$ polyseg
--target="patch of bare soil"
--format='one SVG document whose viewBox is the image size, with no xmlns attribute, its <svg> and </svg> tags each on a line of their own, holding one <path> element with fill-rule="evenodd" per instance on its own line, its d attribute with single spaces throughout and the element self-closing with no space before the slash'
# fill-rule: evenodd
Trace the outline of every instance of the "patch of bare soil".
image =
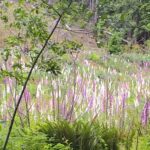
<svg viewBox="0 0 150 150">
<path fill-rule="evenodd" d="M 91 31 L 78 29 L 72 29 L 69 31 L 64 29 L 58 28 L 55 33 L 54 36 L 54 40 L 58 42 L 61 41 L 66 40 L 64 39 L 69 40 L 74 40 L 84 45 L 83 46 L 86 50 L 88 47 L 88 49 L 92 48 L 93 49 L 97 48 L 97 46 L 93 33 Z"/>
<path fill-rule="evenodd" d="M 4 27 L 2 21 L 0 19 L 0 47 L 1 49 L 4 45 L 4 41 L 8 35 L 9 34 Z"/>
<path fill-rule="evenodd" d="M 6 40 L 8 36 L 12 35 L 16 35 L 15 34 L 14 30 L 13 32 L 12 29 L 7 29 L 9 28 L 6 29 L 2 24 L 1 26 L 1 21 L 0 24 L 0 48 L 3 48 L 5 43 L 5 39 Z"/>
<path fill-rule="evenodd" d="M 93 33 L 91 31 L 79 29 L 73 29 L 69 30 L 60 28 L 57 28 L 56 32 L 55 30 L 53 37 L 52 35 L 52 40 L 54 40 L 56 42 L 60 42 L 66 39 L 67 40 L 73 40 L 78 42 L 82 44 L 83 44 L 83 49 L 88 50 L 97 49 L 97 47 L 95 39 Z M 4 26 L 1 20 L 0 22 L 0 48 L 3 48 L 4 46 L 4 41 L 8 36 L 13 34 L 13 31 L 12 30 L 7 28 L 7 30 Z"/>
</svg>

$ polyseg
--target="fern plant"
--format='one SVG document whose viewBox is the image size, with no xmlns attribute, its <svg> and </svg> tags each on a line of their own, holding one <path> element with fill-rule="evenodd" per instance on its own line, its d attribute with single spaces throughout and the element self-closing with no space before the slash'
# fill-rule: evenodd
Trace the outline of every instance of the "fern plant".
<svg viewBox="0 0 150 150">
<path fill-rule="evenodd" d="M 120 140 L 119 135 L 116 129 L 114 128 L 110 128 L 103 126 L 98 123 L 92 123 L 92 124 L 87 122 L 79 121 L 72 123 L 66 122 L 68 121 L 50 122 L 49 121 L 47 122 L 39 125 L 38 130 L 40 132 L 42 132 L 47 135 L 48 138 L 51 139 L 53 138 L 53 141 L 50 142 L 55 144 L 58 143 L 67 144 L 65 143 L 70 143 L 71 148 L 73 148 L 73 150 L 117 150 L 120 148 L 118 147 Z"/>
</svg>

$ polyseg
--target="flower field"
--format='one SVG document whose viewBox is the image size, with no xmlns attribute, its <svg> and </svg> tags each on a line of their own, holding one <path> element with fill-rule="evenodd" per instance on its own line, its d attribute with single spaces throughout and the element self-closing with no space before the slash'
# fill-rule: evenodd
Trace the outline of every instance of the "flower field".
<svg viewBox="0 0 150 150">
<path fill-rule="evenodd" d="M 62 1 L 52 0 L 48 1 L 28 0 L 10 1 L 5 0 L 0 2 L 0 84 L 0 150 L 150 150 L 150 58 L 149 21 L 141 18 L 150 17 L 144 13 L 149 11 L 148 2 L 143 1 L 138 3 L 131 0 L 135 4 L 134 8 L 129 8 L 140 12 L 136 16 L 133 10 L 126 14 L 128 4 L 125 0 L 124 3 L 118 2 L 117 6 L 111 2 L 110 6 L 107 1 L 98 2 L 93 0 L 89 2 L 84 1 L 60 0 Z M 131 1 L 128 5 L 132 6 Z M 131 22 L 129 25 L 128 20 Z M 111 7 L 113 8 L 110 12 Z"/>
<path fill-rule="evenodd" d="M 134 121 L 138 122 L 145 126 L 147 125 L 149 117 L 150 106 L 149 102 L 150 92 L 150 75 L 149 77 L 150 66 L 149 62 L 144 62 L 142 67 L 140 64 L 127 62 L 127 60 L 119 60 L 119 58 L 114 58 L 114 66 L 109 66 L 110 57 L 108 60 L 104 60 L 107 66 L 102 65 L 101 62 L 96 65 L 92 65 L 91 60 L 85 59 L 82 63 L 77 60 L 75 64 L 72 65 L 64 64 L 62 74 L 57 77 L 54 77 L 49 74 L 43 73 L 37 70 L 34 73 L 35 78 L 33 82 L 32 79 L 25 91 L 22 103 L 18 114 L 21 116 L 34 119 L 35 121 L 38 117 L 52 120 L 59 119 L 64 119 L 75 120 L 79 118 L 87 117 L 87 119 L 92 120 L 95 118 L 102 119 L 106 124 L 111 125 L 115 125 L 122 128 L 128 125 Z M 19 91 L 16 90 L 16 84 L 14 79 L 7 77 L 1 80 L 1 89 L 0 93 L 1 97 L 1 119 L 6 121 L 11 118 L 10 113 L 14 108 L 18 95 Z M 122 65 L 122 70 L 118 72 L 115 65 L 119 65 L 117 64 Z M 127 66 L 126 63 L 132 69 L 125 70 Z M 8 68 L 12 69 L 11 68 L 11 64 L 7 64 Z M 31 112 L 28 115 L 27 112 Z"/>
</svg>

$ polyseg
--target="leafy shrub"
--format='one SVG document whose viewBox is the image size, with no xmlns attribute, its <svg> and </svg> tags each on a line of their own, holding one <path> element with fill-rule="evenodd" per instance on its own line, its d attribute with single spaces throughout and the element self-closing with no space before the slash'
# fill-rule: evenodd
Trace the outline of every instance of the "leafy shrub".
<svg viewBox="0 0 150 150">
<path fill-rule="evenodd" d="M 150 48 L 150 40 L 146 40 L 148 41 L 145 41 L 145 46 L 146 44 L 147 48 Z"/>
<path fill-rule="evenodd" d="M 121 33 L 117 32 L 113 34 L 109 40 L 108 45 L 108 49 L 110 54 L 117 54 L 121 52 L 123 47 L 121 45 L 122 42 Z"/>
<path fill-rule="evenodd" d="M 104 46 L 106 44 L 106 40 L 108 37 L 104 34 L 105 26 L 105 21 L 103 20 L 99 20 L 96 25 L 96 27 L 95 31 L 97 35 L 97 40 L 96 38 L 97 42 L 97 46 L 100 47 Z"/>
<path fill-rule="evenodd" d="M 121 147 L 123 147 L 128 150 L 130 150 L 133 145 L 134 145 L 135 133 L 135 128 L 131 129 L 133 130 L 128 129 L 128 131 L 124 131 L 120 133 L 120 139 L 122 142 L 120 143 L 122 143 Z"/>
<path fill-rule="evenodd" d="M 132 52 L 140 52 L 141 50 L 141 49 L 140 45 L 136 44 L 133 44 L 132 46 L 132 50 L 131 48 Z"/>
<path fill-rule="evenodd" d="M 139 149 L 145 150 L 149 150 L 150 148 L 150 136 L 148 135 L 140 137 L 139 142 Z"/>
<path fill-rule="evenodd" d="M 16 127 L 13 131 L 8 144 L 7 149 L 10 150 L 23 150 L 21 149 L 28 150 L 39 150 L 44 149 L 44 147 L 48 144 L 46 143 L 47 137 L 43 133 L 33 132 L 30 130 L 24 130 L 16 129 Z M 6 130 L 4 128 L 3 131 L 0 132 L 0 149 L 2 149 L 2 145 L 3 146 L 6 134 Z"/>
<path fill-rule="evenodd" d="M 124 35 L 123 37 L 126 39 L 130 39 L 137 42 L 141 44 L 150 37 L 149 33 L 150 31 L 150 15 L 146 12 L 149 12 L 150 10 L 150 6 L 149 8 L 150 2 L 146 0 L 139 3 L 139 1 L 135 0 L 121 0 L 110 1 L 104 0 L 98 2 L 98 13 L 100 16 L 98 19 L 98 26 L 96 26 L 97 30 L 101 29 L 105 29 L 107 31 L 118 31 L 123 33 Z M 101 36 L 99 36 L 99 32 L 97 34 L 97 36 L 98 40 L 103 38 L 107 42 L 105 34 L 106 36 L 105 32 L 101 32 Z"/>
<path fill-rule="evenodd" d="M 119 134 L 119 130 L 115 129 L 117 128 L 103 126 L 98 122 L 89 123 L 89 122 L 78 121 L 73 123 L 70 123 L 66 121 L 51 122 L 47 121 L 47 122 L 41 124 L 36 128 L 32 129 L 26 128 L 22 129 L 18 128 L 14 128 L 12 133 L 10 139 L 8 146 L 8 150 L 58 150 L 119 150 L 120 143 L 122 143 L 122 147 L 126 147 L 130 148 L 132 146 L 134 135 L 132 131 L 130 135 L 125 133 Z M 4 129 L 0 131 L 0 149 L 3 149 L 2 148 L 6 133 L 6 130 L 2 127 Z M 144 137 L 140 139 L 146 139 L 139 143 L 140 148 L 143 144 L 145 140 L 146 143 L 148 147 L 149 141 L 149 140 Z"/>
<path fill-rule="evenodd" d="M 33 130 L 26 128 L 28 129 L 19 129 L 15 128 L 10 138 L 7 149 L 10 150 L 71 150 L 70 146 L 58 143 L 54 144 L 50 143 L 49 141 L 53 141 L 51 139 L 48 141 L 46 134 L 39 132 L 35 131 L 31 131 Z M 6 132 L 5 128 L 4 130 L 0 132 L 0 148 L 1 150 L 5 139 Z"/>
<path fill-rule="evenodd" d="M 118 148 L 119 140 L 118 131 L 114 128 L 107 129 L 109 128 L 106 127 L 105 126 L 101 132 L 101 135 L 103 139 L 104 139 L 108 146 L 108 149 L 116 150 L 120 149 Z"/>
<path fill-rule="evenodd" d="M 89 60 L 91 60 L 95 62 L 99 61 L 100 60 L 100 56 L 95 53 L 91 53 L 89 57 Z"/>
</svg>

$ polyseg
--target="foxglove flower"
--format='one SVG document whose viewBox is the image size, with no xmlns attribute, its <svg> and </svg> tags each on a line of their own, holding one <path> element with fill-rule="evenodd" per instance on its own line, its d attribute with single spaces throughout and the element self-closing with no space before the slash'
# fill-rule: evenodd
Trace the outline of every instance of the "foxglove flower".
<svg viewBox="0 0 150 150">
<path fill-rule="evenodd" d="M 148 121 L 150 113 L 150 101 L 147 101 L 144 106 L 141 116 L 141 121 L 142 125 L 146 126 L 148 123 Z"/>
<path fill-rule="evenodd" d="M 30 97 L 30 92 L 26 89 L 25 88 L 24 94 L 24 98 L 27 103 L 29 101 L 31 96 Z"/>
</svg>

